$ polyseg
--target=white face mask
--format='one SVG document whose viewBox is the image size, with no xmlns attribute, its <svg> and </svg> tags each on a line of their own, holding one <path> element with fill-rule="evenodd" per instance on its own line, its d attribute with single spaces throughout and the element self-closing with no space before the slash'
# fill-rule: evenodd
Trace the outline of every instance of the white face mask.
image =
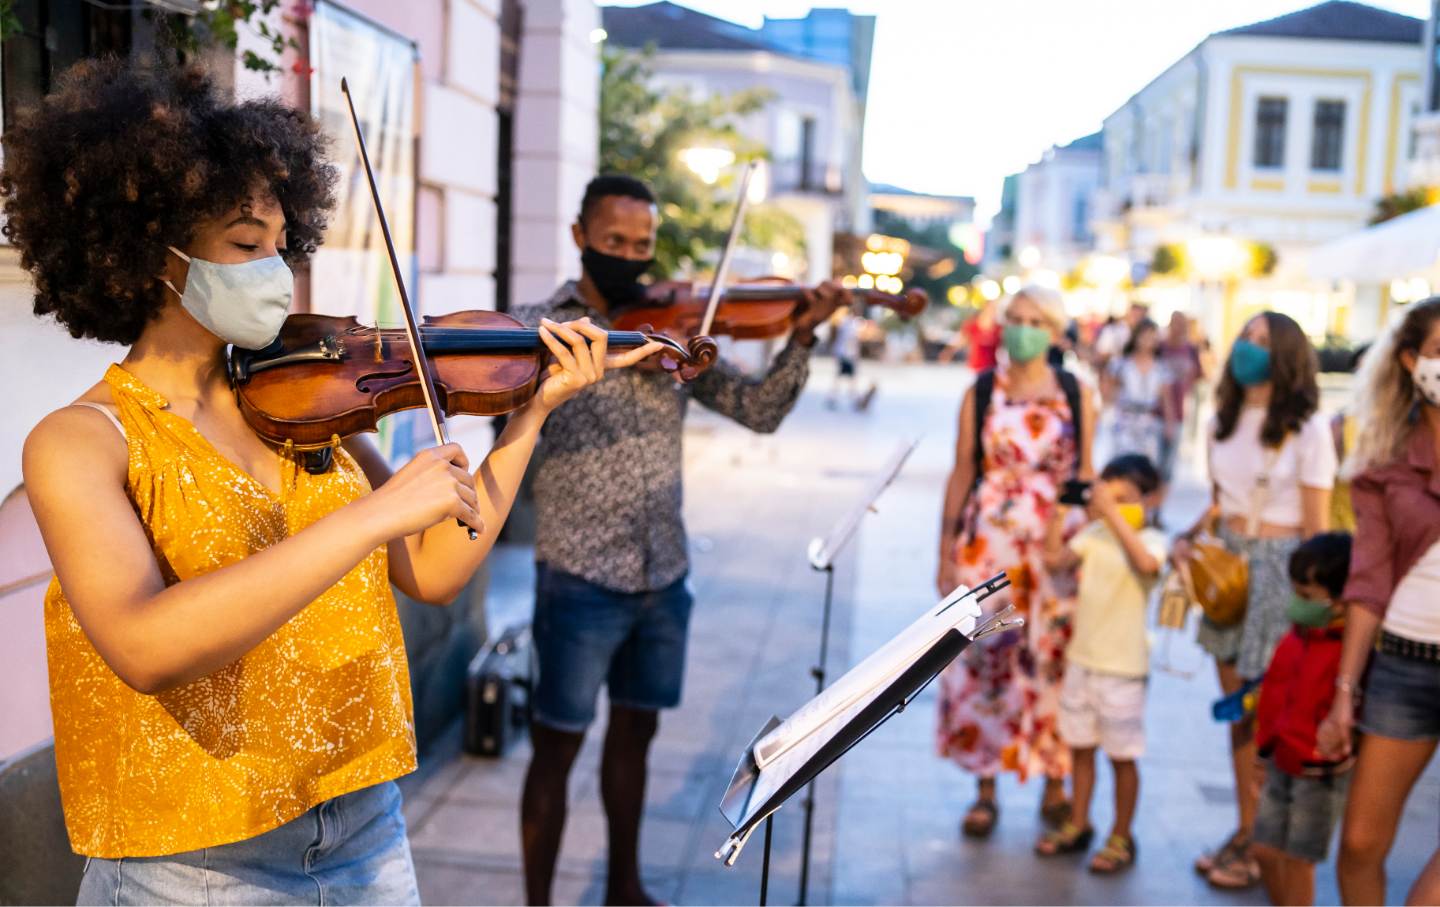
<svg viewBox="0 0 1440 907">
<path fill-rule="evenodd" d="M 1419 357 L 1411 374 L 1417 388 L 1426 400 L 1433 406 L 1440 407 L 1440 358 Z"/>
<path fill-rule="evenodd" d="M 189 264 L 185 290 L 181 294 L 168 279 L 163 282 L 180 298 L 182 307 L 204 327 L 220 339 L 242 349 L 263 349 L 276 339 L 287 316 L 293 293 L 293 274 L 280 256 L 274 256 L 238 264 L 223 264 L 191 257 L 172 246 L 169 250 Z"/>
</svg>

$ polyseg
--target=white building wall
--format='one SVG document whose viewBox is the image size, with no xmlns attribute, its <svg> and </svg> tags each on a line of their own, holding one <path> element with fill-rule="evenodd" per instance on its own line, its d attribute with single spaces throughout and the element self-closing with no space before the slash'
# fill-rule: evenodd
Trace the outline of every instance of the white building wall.
<svg viewBox="0 0 1440 907">
<path fill-rule="evenodd" d="M 589 37 L 600 21 L 593 0 L 526 0 L 520 56 L 520 84 L 515 123 L 512 299 L 518 303 L 544 300 L 565 279 L 579 276 L 578 254 L 568 229 L 576 217 L 586 184 L 595 174 L 598 158 L 598 48 Z"/>
</svg>

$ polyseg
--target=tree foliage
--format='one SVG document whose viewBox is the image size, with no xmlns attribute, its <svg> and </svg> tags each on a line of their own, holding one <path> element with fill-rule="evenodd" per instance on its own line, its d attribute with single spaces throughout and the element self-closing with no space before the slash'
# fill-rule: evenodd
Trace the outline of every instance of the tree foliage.
<svg viewBox="0 0 1440 907">
<path fill-rule="evenodd" d="M 736 164 L 766 157 L 764 148 L 740 134 L 739 123 L 761 111 L 772 96 L 765 90 L 746 90 L 729 95 L 696 98 L 686 89 L 665 89 L 655 84 L 649 62 L 652 51 L 635 52 L 607 46 L 603 51 L 600 99 L 600 171 L 629 175 L 647 182 L 658 197 L 661 215 L 655 255 L 657 273 L 666 277 L 695 271 L 718 254 L 733 217 L 739 166 L 726 168 L 714 185 L 707 184 L 681 160 L 681 151 L 694 147 L 726 148 L 734 152 Z M 771 204 L 750 206 L 741 238 L 749 247 L 784 253 L 797 261 L 804 256 L 803 228 L 793 217 Z"/>
<path fill-rule="evenodd" d="M 1376 204 L 1376 209 L 1369 222 L 1372 226 L 1429 205 L 1429 196 L 1427 190 L 1422 187 L 1403 192 L 1394 193 L 1381 197 Z"/>
</svg>

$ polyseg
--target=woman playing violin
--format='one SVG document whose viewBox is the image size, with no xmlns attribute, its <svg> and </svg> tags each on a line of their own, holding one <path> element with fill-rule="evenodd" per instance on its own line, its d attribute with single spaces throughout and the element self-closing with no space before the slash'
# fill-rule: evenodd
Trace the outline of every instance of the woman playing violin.
<svg viewBox="0 0 1440 907">
<path fill-rule="evenodd" d="M 140 69 L 113 61 L 81 63 L 63 77 L 56 91 L 4 135 L 4 230 L 35 280 L 35 313 L 52 316 L 75 336 L 129 345 L 129 353 L 75 403 L 50 413 L 29 435 L 24 453 L 25 484 L 57 575 L 44 601 L 56 756 L 67 827 L 73 848 L 87 857 L 81 903 L 238 902 L 406 903 L 419 900 L 394 779 L 416 767 L 407 665 L 390 583 L 422 602 L 444 603 L 456 595 L 492 546 L 548 413 L 613 367 L 632 365 L 655 347 L 607 357 L 603 332 L 585 322 L 540 327 L 555 362 L 537 394 L 514 416 L 477 472 L 456 444 L 421 452 L 393 475 L 370 444 L 352 438 L 322 475 L 305 471 L 293 451 L 268 447 L 247 427 L 226 381 L 225 346 L 262 347 L 277 335 L 291 297 L 291 273 L 319 245 L 334 196 L 335 170 L 325 161 L 322 135 L 308 116 L 269 100 L 231 103 L 198 70 Z M 455 519 L 478 531 L 473 542 Z"/>
</svg>

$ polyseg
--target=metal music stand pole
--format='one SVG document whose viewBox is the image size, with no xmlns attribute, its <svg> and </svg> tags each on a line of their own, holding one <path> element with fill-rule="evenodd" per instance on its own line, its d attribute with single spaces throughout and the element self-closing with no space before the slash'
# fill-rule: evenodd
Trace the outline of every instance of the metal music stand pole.
<svg viewBox="0 0 1440 907">
<path fill-rule="evenodd" d="M 768 902 L 768 891 L 769 871 L 772 846 L 772 836 L 773 814 L 765 819 L 761 879 L 760 885 L 759 906 L 764 907 Z"/>
<path fill-rule="evenodd" d="M 901 443 L 861 500 L 853 507 L 827 537 L 813 539 L 808 554 L 812 569 L 825 573 L 825 583 L 818 660 L 810 671 L 816 682 L 816 696 L 823 692 L 826 682 L 826 670 L 834 588 L 834 559 L 854 535 L 865 515 L 875 510 L 874 505 L 880 494 L 891 484 L 920 440 L 916 438 Z M 803 807 L 804 813 L 798 899 L 799 907 L 807 906 L 812 843 L 815 791 L 813 782 L 807 786 Z M 764 900 L 762 883 L 762 905 Z"/>
</svg>

